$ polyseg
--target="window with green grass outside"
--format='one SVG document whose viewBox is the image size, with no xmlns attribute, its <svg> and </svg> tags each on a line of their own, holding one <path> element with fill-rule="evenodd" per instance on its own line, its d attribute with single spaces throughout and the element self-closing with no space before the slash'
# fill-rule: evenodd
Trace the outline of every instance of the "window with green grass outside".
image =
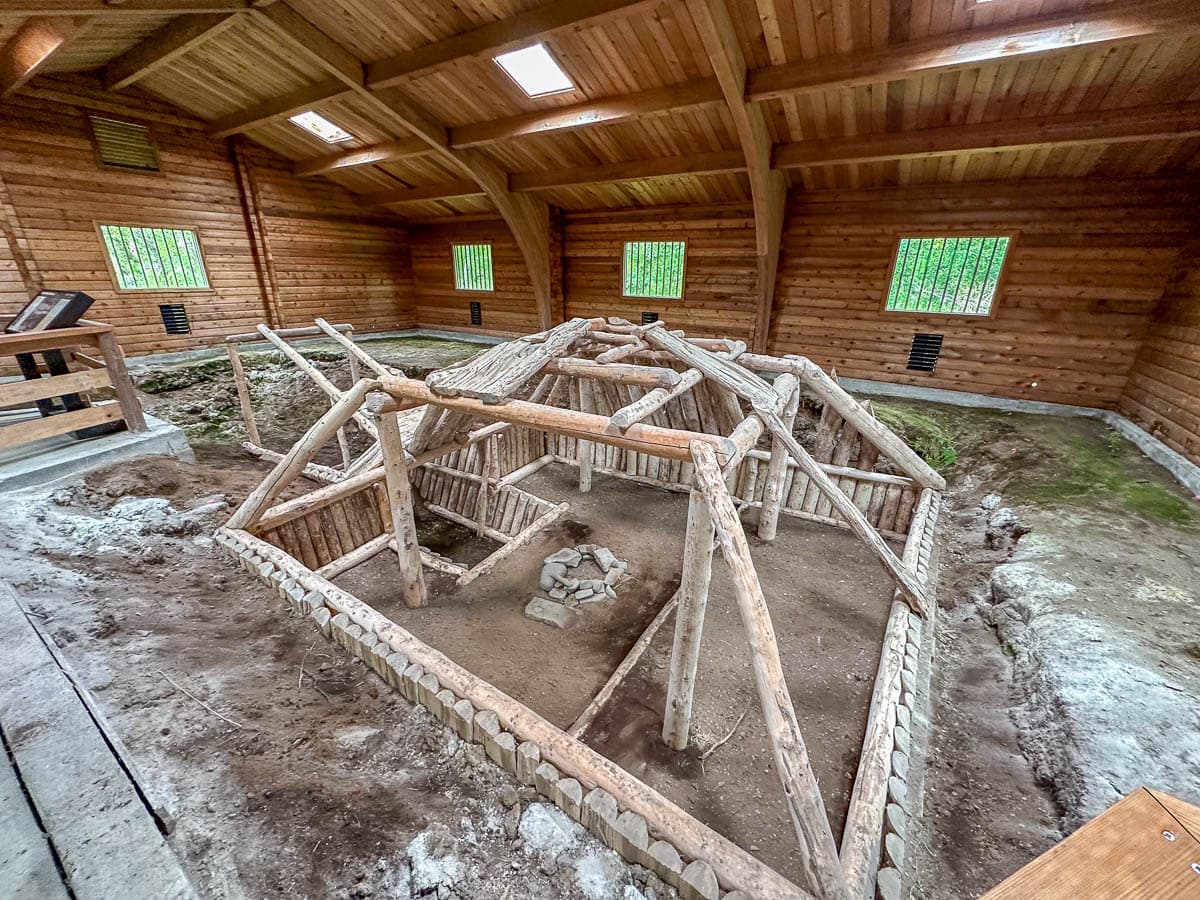
<svg viewBox="0 0 1200 900">
<path fill-rule="evenodd" d="M 196 230 L 190 229 L 101 224 L 99 228 L 113 276 L 120 290 L 154 290 L 161 291 L 206 290 L 210 288 Z"/>
<path fill-rule="evenodd" d="M 885 307 L 886 311 L 973 316 L 986 316 L 991 313 L 1001 281 L 1007 255 L 1012 241 L 1011 236 L 986 236 L 902 237 L 897 245 Z"/>
<path fill-rule="evenodd" d="M 686 241 L 632 241 L 624 243 L 623 266 L 623 297 L 681 299 L 683 295 L 686 249 Z"/>
<path fill-rule="evenodd" d="M 494 291 L 492 252 L 491 244 L 456 244 L 452 246 L 455 283 L 456 289 L 462 291 Z"/>
</svg>

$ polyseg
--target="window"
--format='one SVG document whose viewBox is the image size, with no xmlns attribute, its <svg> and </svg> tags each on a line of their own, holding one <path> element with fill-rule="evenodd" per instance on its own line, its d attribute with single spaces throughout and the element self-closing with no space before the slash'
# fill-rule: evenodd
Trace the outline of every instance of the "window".
<svg viewBox="0 0 1200 900">
<path fill-rule="evenodd" d="M 196 231 L 189 229 L 163 228 L 117 225 L 100 225 L 99 230 L 106 249 L 111 272 L 120 290 L 208 290 L 209 284 Z"/>
<path fill-rule="evenodd" d="M 160 163 L 157 149 L 150 136 L 149 130 L 145 126 L 98 116 L 89 116 L 97 159 L 102 166 L 114 168 L 153 172 L 159 171 Z"/>
<path fill-rule="evenodd" d="M 531 98 L 573 90 L 575 86 L 543 44 L 539 44 L 500 55 L 493 59 L 517 85 Z"/>
<path fill-rule="evenodd" d="M 452 246 L 455 286 L 457 290 L 470 291 L 494 291 L 491 244 L 457 244 Z"/>
<path fill-rule="evenodd" d="M 643 241 L 625 243 L 623 261 L 623 295 L 629 297 L 681 299 L 683 295 L 686 241 Z"/>
<path fill-rule="evenodd" d="M 1008 236 L 945 236 L 941 237 L 903 237 L 898 241 L 885 306 L 887 311 L 980 316 L 989 316 L 1000 284 L 1003 268 L 1012 238 Z"/>
<path fill-rule="evenodd" d="M 314 111 L 311 110 L 289 117 L 289 121 L 328 143 L 338 143 L 353 139 L 353 135 Z"/>
</svg>

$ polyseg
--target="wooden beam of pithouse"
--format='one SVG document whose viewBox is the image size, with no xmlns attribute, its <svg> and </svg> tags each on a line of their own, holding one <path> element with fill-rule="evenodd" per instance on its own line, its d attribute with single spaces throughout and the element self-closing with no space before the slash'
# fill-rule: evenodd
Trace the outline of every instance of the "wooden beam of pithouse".
<svg viewBox="0 0 1200 900">
<path fill-rule="evenodd" d="M 292 52 L 312 61 L 325 70 L 331 79 L 338 80 L 376 111 L 384 120 L 410 132 L 429 146 L 433 154 L 478 184 L 508 225 L 524 258 L 535 296 L 540 326 L 544 329 L 552 326 L 555 319 L 551 284 L 550 213 L 548 203 L 526 194 L 516 194 L 509 190 L 507 173 L 479 151 L 451 149 L 447 129 L 420 106 L 397 92 L 389 94 L 371 91 L 366 85 L 364 64 L 355 56 L 285 4 L 279 3 L 250 14 L 278 41 Z"/>
<path fill-rule="evenodd" d="M 786 177 L 771 166 L 772 144 L 762 108 L 756 102 L 745 98 L 748 69 L 745 57 L 738 43 L 732 19 L 725 0 L 689 0 L 688 7 L 723 93 L 743 150 L 750 181 L 755 220 L 757 268 L 756 295 L 757 302 L 752 347 L 757 352 L 766 352 L 769 334 L 779 257 L 787 192 Z"/>
<path fill-rule="evenodd" d="M 52 56 L 91 26 L 92 19 L 77 17 L 42 17 L 29 18 L 0 49 L 0 100 L 19 88 L 42 69 Z"/>
</svg>

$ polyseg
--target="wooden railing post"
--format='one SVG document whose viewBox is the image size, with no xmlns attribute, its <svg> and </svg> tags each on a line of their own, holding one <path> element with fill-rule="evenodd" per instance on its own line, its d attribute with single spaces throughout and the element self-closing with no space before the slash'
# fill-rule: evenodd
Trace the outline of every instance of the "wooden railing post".
<svg viewBox="0 0 1200 900">
<path fill-rule="evenodd" d="M 112 329 L 97 335 L 97 342 L 128 429 L 133 432 L 144 432 L 148 430 L 141 405 L 137 398 L 133 383 L 127 369 L 124 356 Z"/>
</svg>

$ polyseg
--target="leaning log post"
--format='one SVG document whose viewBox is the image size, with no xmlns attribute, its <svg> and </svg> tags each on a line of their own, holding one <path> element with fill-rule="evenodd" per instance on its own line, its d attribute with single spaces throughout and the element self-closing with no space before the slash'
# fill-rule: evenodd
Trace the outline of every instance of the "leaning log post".
<svg viewBox="0 0 1200 900">
<path fill-rule="evenodd" d="M 818 784 L 812 770 L 784 676 L 773 625 L 738 514 L 727 491 L 716 457 L 708 446 L 693 441 L 692 452 L 695 468 L 697 489 L 711 510 L 717 541 L 730 568 L 740 613 L 750 646 L 756 686 L 773 749 L 774 758 L 798 840 L 800 863 L 808 888 L 818 897 L 844 900 L 849 894 Z"/>
<path fill-rule="evenodd" d="M 687 746 L 705 610 L 708 598 L 714 542 L 714 526 L 707 500 L 694 488 L 690 494 L 683 560 L 683 566 L 669 674 L 663 730 L 664 743 L 676 750 L 684 750 Z"/>
<path fill-rule="evenodd" d="M 261 446 L 261 441 L 252 405 L 245 373 L 236 345 L 228 342 L 226 345 L 231 364 L 235 385 L 239 400 L 243 421 L 249 441 L 256 445 Z"/>
<path fill-rule="evenodd" d="M 592 485 L 592 475 L 594 455 L 594 446 L 592 441 L 580 439 L 577 443 L 577 457 L 579 472 L 579 489 L 582 494 L 590 492 Z M 578 387 L 580 402 L 580 411 L 586 413 L 592 413 L 595 407 L 591 383 L 585 378 L 578 378 Z"/>
<path fill-rule="evenodd" d="M 764 541 L 772 541 L 776 538 L 779 515 L 782 505 L 788 467 L 788 452 L 783 442 L 777 438 L 773 438 L 767 472 L 767 478 L 758 525 L 758 537 Z M 799 405 L 800 391 L 797 384 L 788 397 L 782 418 L 784 425 L 789 431 L 793 428 Z"/>
<path fill-rule="evenodd" d="M 426 605 L 427 597 L 423 576 L 420 551 L 413 509 L 413 496 L 404 454 L 403 440 L 396 413 L 384 413 L 379 418 L 379 433 L 386 475 L 388 500 L 391 511 L 401 578 L 402 596 L 407 607 L 414 608 Z"/>
</svg>

